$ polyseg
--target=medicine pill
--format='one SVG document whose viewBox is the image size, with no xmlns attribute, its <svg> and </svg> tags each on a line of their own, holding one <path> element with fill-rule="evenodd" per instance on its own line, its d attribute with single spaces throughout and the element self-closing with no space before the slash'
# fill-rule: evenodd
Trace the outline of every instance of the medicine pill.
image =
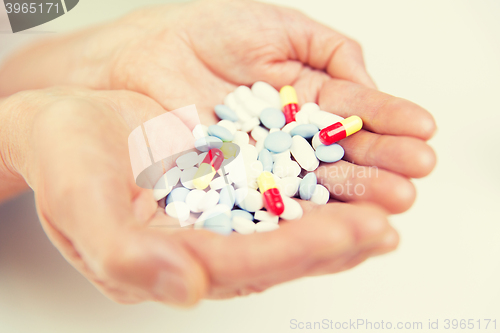
<svg viewBox="0 0 500 333">
<path fill-rule="evenodd" d="M 319 140 L 325 145 L 330 145 L 351 135 L 359 131 L 362 127 L 362 121 L 360 117 L 356 116 L 351 116 L 324 128 L 320 132 L 319 136 Z"/>
<path fill-rule="evenodd" d="M 280 91 L 280 95 L 282 103 L 283 112 L 286 119 L 286 123 L 291 123 L 289 122 L 295 121 L 295 115 L 299 112 L 299 108 L 298 101 L 295 89 L 291 86 L 283 86 Z"/>
<path fill-rule="evenodd" d="M 209 186 L 215 175 L 215 174 L 220 167 L 224 159 L 224 156 L 221 150 L 216 148 L 210 150 L 203 161 L 195 174 L 193 181 L 193 185 L 198 189 L 202 190 Z"/>
</svg>

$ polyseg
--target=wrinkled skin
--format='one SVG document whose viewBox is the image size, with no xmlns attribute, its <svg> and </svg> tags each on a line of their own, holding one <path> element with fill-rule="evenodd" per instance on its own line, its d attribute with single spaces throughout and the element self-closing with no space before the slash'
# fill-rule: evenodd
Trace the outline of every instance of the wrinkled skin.
<svg viewBox="0 0 500 333">
<path fill-rule="evenodd" d="M 360 47 L 357 43 L 293 10 L 247 1 L 203 1 L 194 3 L 147 8 L 102 26 L 37 44 L 13 56 L 0 71 L 0 94 L 7 95 L 26 89 L 43 88 L 56 84 L 80 85 L 103 90 L 124 89 L 134 91 L 95 91 L 73 88 L 60 88 L 16 94 L 1 104 L 10 110 L 21 100 L 38 111 L 25 122 L 28 129 L 17 145 L 10 146 L 6 164 L 11 174 L 22 176 L 35 191 L 40 218 L 47 233 L 69 262 L 113 300 L 128 303 L 152 300 L 185 306 L 193 304 L 202 298 L 224 298 L 263 290 L 273 285 L 304 276 L 338 272 L 354 266 L 371 256 L 388 252 L 397 246 L 398 236 L 387 220 L 387 214 L 406 211 L 415 200 L 415 189 L 409 179 L 426 176 L 435 166 L 435 153 L 425 142 L 436 131 L 432 115 L 414 103 L 379 92 L 365 70 Z M 283 222 L 279 230 L 262 234 L 221 236 L 210 232 L 187 229 L 147 227 L 153 225 L 178 225 L 159 210 L 150 190 L 138 188 L 133 181 L 127 147 L 128 133 L 143 122 L 169 110 L 195 103 L 203 123 L 215 123 L 212 108 L 238 85 L 254 83 L 259 79 L 278 87 L 289 83 L 296 87 L 300 103 L 316 100 L 322 109 L 346 117 L 355 113 L 364 120 L 364 130 L 340 142 L 346 152 L 344 159 L 332 165 L 323 164 L 316 172 L 320 181 L 333 190 L 361 184 L 365 190 L 362 194 L 333 192 L 332 202 L 323 206 L 301 201 L 306 214 L 298 221 Z M 366 177 L 367 169 L 376 165 L 378 172 Z M 189 119 L 180 119 L 189 131 Z"/>
</svg>

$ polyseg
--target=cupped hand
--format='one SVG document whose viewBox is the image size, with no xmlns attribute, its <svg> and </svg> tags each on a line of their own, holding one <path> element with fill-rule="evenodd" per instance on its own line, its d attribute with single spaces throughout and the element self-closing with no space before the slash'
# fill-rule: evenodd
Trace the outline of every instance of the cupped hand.
<svg viewBox="0 0 500 333">
<path fill-rule="evenodd" d="M 316 172 L 321 182 L 329 188 L 333 198 L 346 202 L 369 201 L 380 205 L 392 213 L 403 212 L 411 206 L 416 196 L 414 187 L 409 179 L 422 177 L 430 173 L 436 162 L 435 153 L 425 142 L 434 134 L 436 128 L 432 115 L 414 103 L 379 92 L 365 69 L 361 48 L 355 41 L 291 9 L 251 1 L 231 0 L 210 0 L 177 5 L 169 5 L 142 9 L 119 20 L 78 33 L 44 42 L 13 56 L 5 65 L 0 77 L 0 95 L 27 88 L 38 88 L 56 84 L 79 84 L 98 89 L 125 89 L 135 91 L 151 97 L 168 111 L 190 104 L 196 104 L 202 123 L 209 124 L 215 122 L 213 106 L 220 103 L 226 94 L 239 85 L 249 85 L 259 80 L 268 82 L 277 88 L 290 83 L 297 88 L 300 103 L 317 102 L 322 109 L 342 116 L 357 115 L 364 120 L 364 130 L 339 142 L 345 149 L 344 159 L 334 164 L 323 164 Z"/>
<path fill-rule="evenodd" d="M 305 212 L 300 220 L 282 222 L 276 231 L 246 235 L 234 234 L 223 236 L 210 231 L 179 227 L 178 221 L 170 218 L 158 207 L 151 190 L 140 188 L 135 184 L 130 163 L 127 140 L 132 129 L 165 112 L 159 104 L 140 94 L 123 91 L 94 91 L 71 88 L 54 88 L 45 90 L 19 93 L 8 98 L 2 105 L 2 115 L 7 115 L 3 129 L 19 129 L 11 139 L 3 157 L 12 172 L 22 175 L 34 191 L 38 213 L 45 232 L 66 259 L 98 288 L 113 300 L 124 303 L 135 303 L 150 300 L 188 307 L 203 298 L 224 298 L 261 291 L 279 283 L 305 276 L 338 272 L 356 265 L 369 257 L 390 251 L 397 245 L 398 235 L 388 223 L 385 211 L 369 204 L 332 203 L 321 206 L 301 201 Z M 186 138 L 192 140 L 188 123 L 179 117 L 176 127 Z"/>
</svg>

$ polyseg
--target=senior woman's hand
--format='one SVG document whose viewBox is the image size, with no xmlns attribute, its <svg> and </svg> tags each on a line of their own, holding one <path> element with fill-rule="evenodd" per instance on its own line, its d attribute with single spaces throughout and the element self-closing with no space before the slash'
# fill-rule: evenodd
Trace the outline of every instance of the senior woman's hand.
<svg viewBox="0 0 500 333">
<path fill-rule="evenodd" d="M 339 142 L 345 149 L 345 159 L 333 165 L 324 164 L 316 172 L 321 182 L 329 188 L 334 198 L 343 201 L 370 201 L 380 205 L 392 213 L 404 212 L 415 200 L 415 190 L 409 179 L 422 177 L 430 173 L 435 164 L 435 153 L 425 142 L 436 131 L 433 116 L 416 104 L 377 91 L 365 68 L 360 46 L 354 41 L 294 10 L 251 1 L 231 0 L 211 0 L 141 9 L 116 21 L 79 32 L 45 41 L 12 56 L 0 72 L 0 94 L 6 95 L 28 88 L 41 88 L 57 84 L 76 84 L 98 89 L 125 89 L 135 91 L 151 97 L 168 110 L 195 103 L 203 123 L 209 124 L 216 121 L 212 107 L 220 103 L 226 94 L 239 85 L 252 83 L 259 80 L 267 81 L 276 87 L 291 84 L 296 87 L 300 103 L 317 101 L 322 109 L 343 116 L 358 115 L 364 120 L 364 131 Z M 378 171 L 369 171 L 368 166 L 376 166 Z"/>
<path fill-rule="evenodd" d="M 151 190 L 138 187 L 134 182 L 128 151 L 128 137 L 132 129 L 166 111 L 150 98 L 136 93 L 123 91 L 94 91 L 71 88 L 54 88 L 45 90 L 18 93 L 0 102 L 0 179 L 10 178 L 10 184 L 27 182 L 34 191 L 38 213 L 45 232 L 66 259 L 106 295 L 117 302 L 134 303 L 151 300 L 188 307 L 203 298 L 225 298 L 263 290 L 277 284 L 304 276 L 332 273 L 351 268 L 369 257 L 390 251 L 398 245 L 398 235 L 388 223 L 385 211 L 369 204 L 330 203 L 322 206 L 300 201 L 305 212 L 300 220 L 280 222 L 281 228 L 268 233 L 219 235 L 210 231 L 179 227 L 178 221 L 170 218 L 158 207 Z M 178 117 L 176 130 L 186 138 L 190 137 L 189 122 Z M 153 227 L 158 225 L 171 226 L 163 228 Z"/>
</svg>

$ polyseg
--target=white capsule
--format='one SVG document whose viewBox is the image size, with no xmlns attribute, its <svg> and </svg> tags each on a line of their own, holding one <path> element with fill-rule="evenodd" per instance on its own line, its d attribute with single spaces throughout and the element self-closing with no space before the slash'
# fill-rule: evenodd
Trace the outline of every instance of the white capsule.
<svg viewBox="0 0 500 333">
<path fill-rule="evenodd" d="M 315 170 L 319 165 L 319 161 L 316 156 L 314 151 L 310 144 L 302 136 L 297 135 L 292 138 L 292 145 L 290 149 L 292 155 L 299 165 L 305 170 L 310 172 Z"/>
<path fill-rule="evenodd" d="M 272 214 L 267 211 L 261 210 L 255 212 L 254 217 L 255 220 L 268 222 L 277 224 L 279 220 L 279 216 Z"/>
<path fill-rule="evenodd" d="M 329 112 L 323 111 L 319 110 L 321 111 L 314 111 L 309 114 L 309 123 L 316 125 L 320 130 L 328 126 L 340 121 L 344 119 L 344 118 L 337 115 L 335 115 Z"/>
<path fill-rule="evenodd" d="M 314 192 L 310 200 L 311 201 L 317 204 L 321 205 L 325 204 L 329 201 L 330 195 L 329 191 L 328 190 L 325 186 L 318 184 L 317 184 L 315 188 Z"/>
<path fill-rule="evenodd" d="M 251 132 L 251 134 L 252 138 L 256 141 L 264 140 L 267 136 L 269 134 L 269 130 L 268 130 L 261 126 L 256 126 Z"/>
<path fill-rule="evenodd" d="M 184 154 L 177 158 L 176 161 L 177 166 L 181 169 L 186 169 L 195 166 L 198 162 L 198 153 L 194 152 L 190 152 L 185 154 Z"/>
<path fill-rule="evenodd" d="M 254 233 L 256 229 L 256 225 L 254 222 L 242 217 L 234 216 L 232 219 L 232 226 L 235 231 L 241 234 L 249 234 Z"/>
<path fill-rule="evenodd" d="M 303 214 L 303 212 L 302 208 L 298 202 L 288 197 L 284 196 L 282 197 L 285 208 L 284 211 L 280 216 L 282 219 L 289 220 L 293 220 L 301 218 Z"/>
<path fill-rule="evenodd" d="M 260 122 L 259 118 L 255 117 L 253 117 L 249 119 L 242 123 L 241 130 L 244 132 L 250 132 L 257 126 L 259 126 Z"/>
<path fill-rule="evenodd" d="M 267 232 L 279 229 L 279 225 L 277 223 L 273 223 L 265 221 L 261 221 L 263 222 L 256 223 L 256 232 Z"/>
<path fill-rule="evenodd" d="M 201 139 L 199 138 L 207 137 L 208 135 L 208 127 L 204 125 L 200 124 L 199 124 L 195 126 L 192 132 L 195 139 L 196 140 Z"/>
<path fill-rule="evenodd" d="M 217 123 L 217 125 L 218 125 L 225 128 L 234 136 L 237 130 L 235 123 L 229 120 L 222 120 Z"/>
<path fill-rule="evenodd" d="M 274 107 L 274 108 L 281 109 L 282 105 L 281 104 L 281 100 L 279 92 L 273 87 L 267 83 L 261 81 L 257 81 L 252 85 L 251 90 L 256 97 L 261 99 L 265 101 Z"/>
<path fill-rule="evenodd" d="M 184 169 L 181 174 L 180 181 L 181 179 L 181 184 L 185 187 L 189 189 L 194 189 L 195 187 L 193 183 L 193 180 L 196 173 L 198 169 L 197 167 L 192 167 L 190 168 Z"/>
<path fill-rule="evenodd" d="M 179 201 L 169 203 L 165 208 L 165 213 L 171 217 L 176 218 L 181 222 L 182 222 L 186 221 L 189 217 L 190 215 L 190 211 L 188 206 L 186 203 Z"/>
</svg>

